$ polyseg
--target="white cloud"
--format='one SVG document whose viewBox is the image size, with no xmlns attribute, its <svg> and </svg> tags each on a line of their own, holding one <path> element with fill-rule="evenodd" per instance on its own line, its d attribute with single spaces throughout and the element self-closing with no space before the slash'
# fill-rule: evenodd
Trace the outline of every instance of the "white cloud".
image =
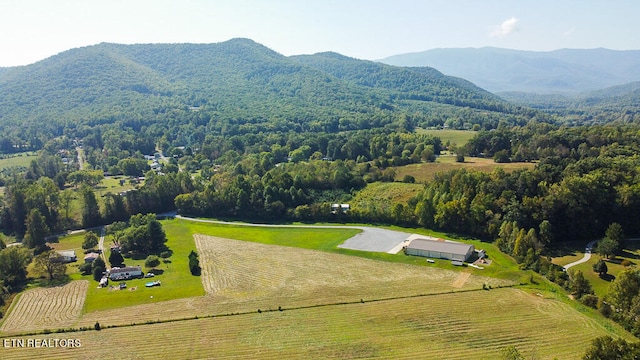
<svg viewBox="0 0 640 360">
<path fill-rule="evenodd" d="M 512 33 L 516 30 L 516 26 L 519 21 L 520 20 L 514 17 L 511 17 L 503 22 L 499 25 L 494 28 L 494 29 L 490 34 L 491 37 L 504 37 Z"/>
<path fill-rule="evenodd" d="M 564 36 L 567 37 L 573 34 L 575 31 L 576 30 L 575 27 L 573 27 L 563 33 Z"/>
</svg>

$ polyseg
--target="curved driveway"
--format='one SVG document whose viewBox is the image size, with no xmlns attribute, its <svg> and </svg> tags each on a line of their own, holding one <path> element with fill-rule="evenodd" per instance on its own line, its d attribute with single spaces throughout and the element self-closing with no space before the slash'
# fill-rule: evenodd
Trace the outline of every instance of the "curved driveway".
<svg viewBox="0 0 640 360">
<path fill-rule="evenodd" d="M 571 267 L 584 263 L 590 260 L 591 256 L 591 253 L 594 246 L 597 242 L 599 240 L 593 240 L 587 244 L 583 258 L 573 262 L 564 266 L 565 271 Z"/>
<path fill-rule="evenodd" d="M 404 242 L 411 234 L 397 231 L 365 226 L 347 226 L 315 225 L 285 225 L 263 224 L 240 223 L 191 218 L 173 214 L 161 214 L 163 215 L 174 216 L 177 218 L 191 221 L 242 226 L 269 227 L 317 228 L 330 228 L 357 229 L 362 231 L 349 239 L 337 247 L 355 250 L 378 252 L 396 253 L 400 251 Z"/>
</svg>

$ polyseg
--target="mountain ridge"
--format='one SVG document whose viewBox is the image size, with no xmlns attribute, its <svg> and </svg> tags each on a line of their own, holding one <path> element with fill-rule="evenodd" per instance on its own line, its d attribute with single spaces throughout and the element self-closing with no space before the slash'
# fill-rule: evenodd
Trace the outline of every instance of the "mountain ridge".
<svg viewBox="0 0 640 360">
<path fill-rule="evenodd" d="M 151 125 L 164 121 L 185 121 L 197 115 L 188 110 L 194 106 L 199 107 L 198 124 L 209 123 L 211 128 L 220 128 L 223 121 L 231 122 L 236 132 L 246 122 L 263 124 L 263 131 L 294 129 L 314 129 L 326 131 L 352 130 L 389 125 L 403 114 L 409 115 L 413 123 L 433 123 L 441 125 L 448 118 L 463 119 L 471 115 L 479 124 L 490 118 L 489 128 L 496 126 L 500 117 L 508 116 L 511 121 L 522 121 L 528 110 L 513 106 L 496 96 L 464 80 L 444 75 L 432 68 L 407 69 L 330 53 L 292 57 L 287 57 L 249 39 L 233 39 L 222 43 L 206 44 L 146 44 L 128 45 L 105 43 L 68 50 L 31 65 L 11 68 L 0 72 L 0 129 L 24 137 L 22 129 L 28 128 L 32 138 L 42 131 L 58 136 L 69 126 L 105 124 L 120 121 Z"/>
<path fill-rule="evenodd" d="M 481 87 L 493 92 L 518 91 L 541 93 L 576 93 L 604 88 L 640 80 L 640 50 L 613 50 L 601 48 L 591 49 L 561 49 L 550 51 L 529 51 L 490 47 L 480 48 L 442 48 L 391 56 L 377 61 L 398 66 L 431 66 L 448 75 L 466 78 Z"/>
</svg>

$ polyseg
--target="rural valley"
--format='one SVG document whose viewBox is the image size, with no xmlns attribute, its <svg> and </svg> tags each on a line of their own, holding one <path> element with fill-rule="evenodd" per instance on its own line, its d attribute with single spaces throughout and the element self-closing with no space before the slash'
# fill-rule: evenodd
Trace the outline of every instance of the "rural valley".
<svg viewBox="0 0 640 360">
<path fill-rule="evenodd" d="M 213 44 L 100 44 L 72 49 L 27 66 L 0 68 L 0 357 L 4 359 L 147 358 L 272 358 L 599 359 L 599 351 L 639 352 L 640 248 L 637 237 L 640 233 L 640 107 L 637 84 L 606 84 L 589 94 L 492 93 L 471 82 L 420 64 L 394 65 L 352 58 L 333 52 L 285 56 L 250 39 L 238 38 Z M 640 54 L 621 52 L 627 64 L 640 64 Z"/>
</svg>

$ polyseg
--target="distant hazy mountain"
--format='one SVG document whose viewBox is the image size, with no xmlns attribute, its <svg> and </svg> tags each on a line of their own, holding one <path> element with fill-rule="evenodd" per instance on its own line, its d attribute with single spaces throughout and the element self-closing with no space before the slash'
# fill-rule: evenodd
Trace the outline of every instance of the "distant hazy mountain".
<svg viewBox="0 0 640 360">
<path fill-rule="evenodd" d="M 399 66 L 431 66 L 445 74 L 464 78 L 492 92 L 517 91 L 541 93 L 577 93 L 595 90 L 640 80 L 640 50 L 626 51 L 619 51 L 604 49 L 565 49 L 547 52 L 523 51 L 487 47 L 483 48 L 467 48 L 435 49 L 422 52 L 396 55 L 380 60 L 384 63 Z"/>
<path fill-rule="evenodd" d="M 634 112 L 640 109 L 640 81 L 636 81 L 603 89 L 574 94 L 538 94 L 527 92 L 518 91 L 512 92 L 502 92 L 498 93 L 502 98 L 514 103 L 538 109 L 555 110 L 580 110 L 584 111 L 589 109 L 608 110 L 620 112 Z"/>
</svg>

